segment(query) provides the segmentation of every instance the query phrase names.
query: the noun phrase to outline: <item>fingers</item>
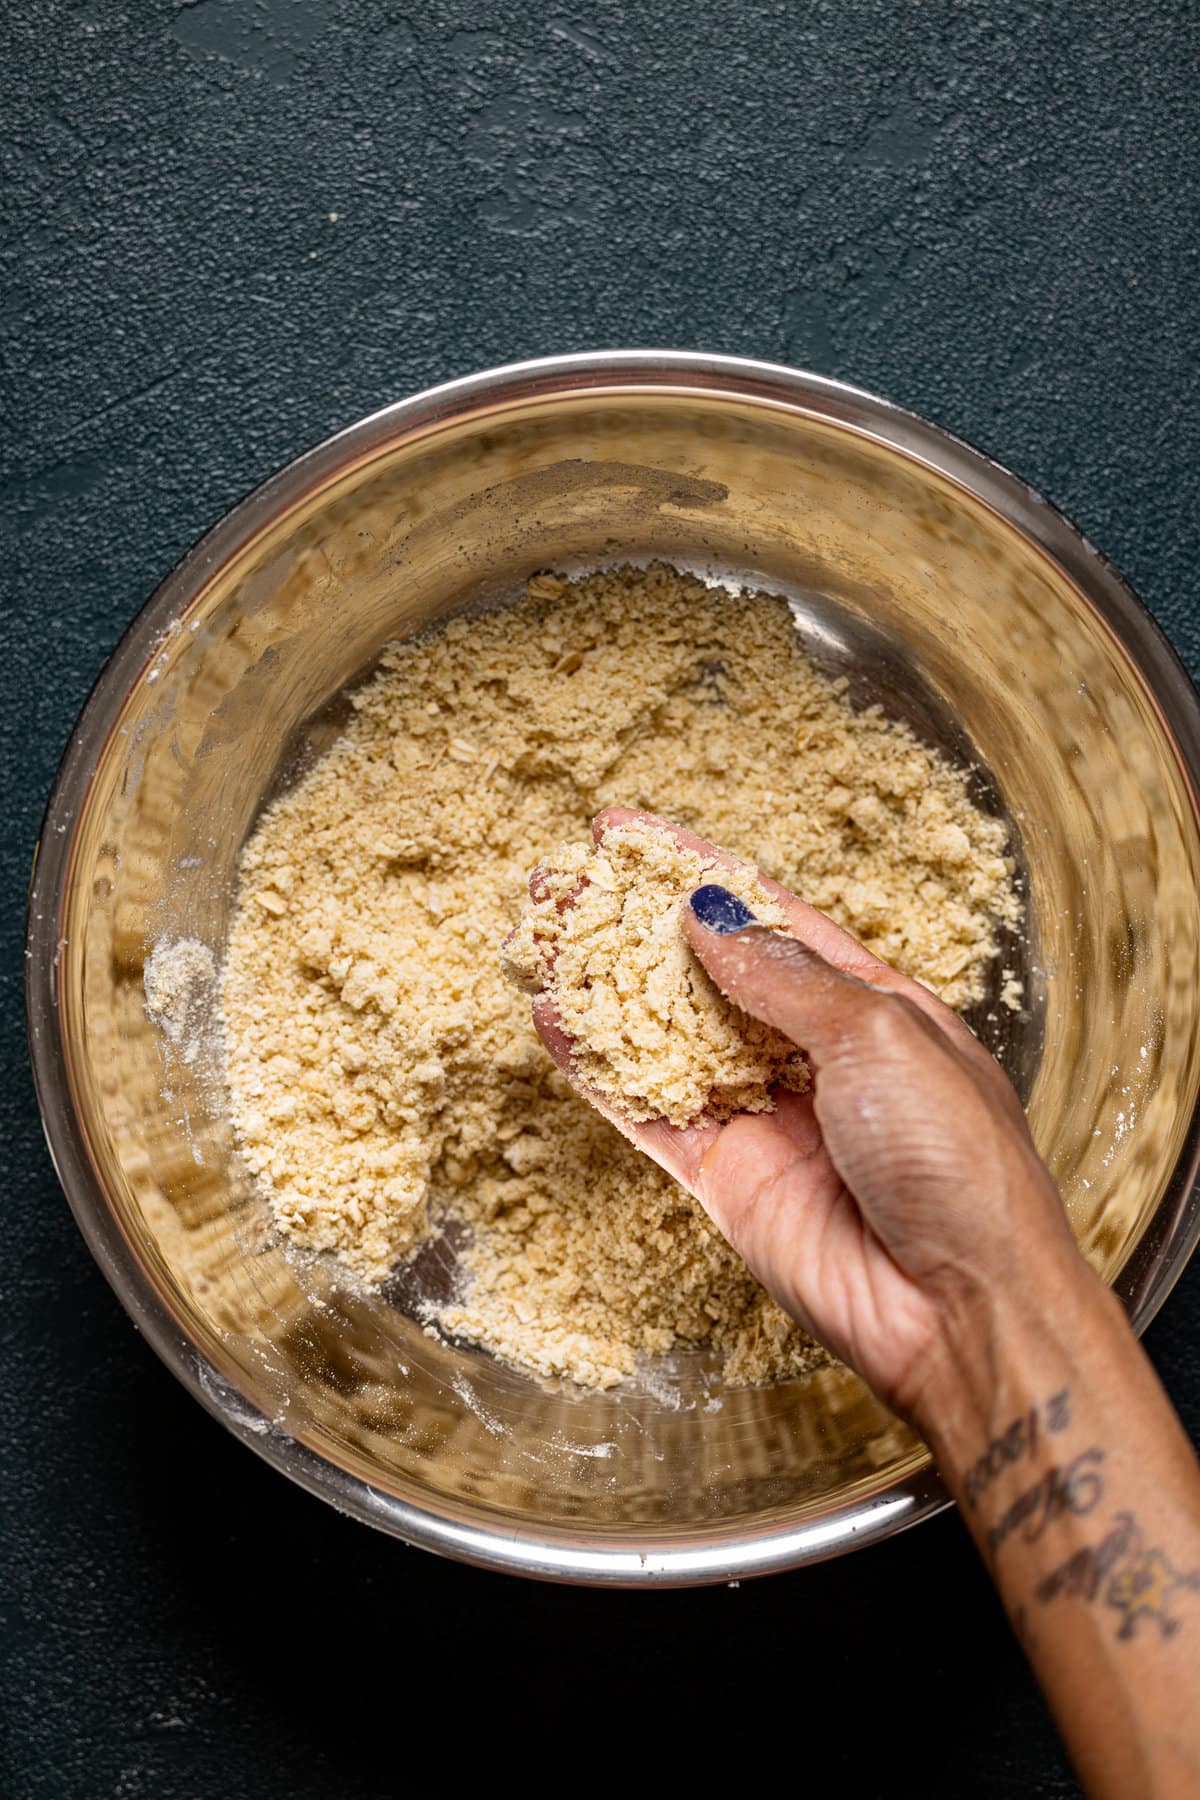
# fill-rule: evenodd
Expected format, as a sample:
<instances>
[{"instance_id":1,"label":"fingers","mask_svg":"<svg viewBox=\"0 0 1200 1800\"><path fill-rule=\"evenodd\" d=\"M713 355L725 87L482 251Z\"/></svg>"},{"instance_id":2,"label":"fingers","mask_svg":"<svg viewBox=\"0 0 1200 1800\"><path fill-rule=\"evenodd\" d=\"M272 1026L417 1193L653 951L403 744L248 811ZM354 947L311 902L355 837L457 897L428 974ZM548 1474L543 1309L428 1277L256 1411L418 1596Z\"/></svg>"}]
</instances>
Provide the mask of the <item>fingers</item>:
<instances>
[{"instance_id":1,"label":"fingers","mask_svg":"<svg viewBox=\"0 0 1200 1800\"><path fill-rule=\"evenodd\" d=\"M865 949L853 936L839 927L825 915L758 871L757 878L785 912L787 930L839 967L872 980L876 971L883 980L916 987ZM721 850L691 832L648 813L615 806L600 813L593 822L593 835L599 843L606 829L634 821L664 832L682 847L693 851L716 869L745 869L752 866Z\"/></svg>"},{"instance_id":2,"label":"fingers","mask_svg":"<svg viewBox=\"0 0 1200 1800\"><path fill-rule=\"evenodd\" d=\"M552 900L560 913L574 903L579 893L586 884L586 876L577 877L548 864L540 864L529 874L528 889L531 900L536 904Z\"/></svg>"},{"instance_id":3,"label":"fingers","mask_svg":"<svg viewBox=\"0 0 1200 1800\"><path fill-rule=\"evenodd\" d=\"M931 1050L946 1049L1023 1125L1021 1104L994 1060L955 1014L927 990L884 964L817 910L760 876L785 917L783 931L759 927L710 931L689 905L683 909L684 931L691 946L720 989L743 1010L776 1027L806 1051L817 1070L841 1058L858 1066L924 1065ZM611 1123L691 1191L697 1193L701 1159L719 1131L715 1126L674 1129L659 1120L635 1125L604 1098L579 1080L572 1050L548 993L534 1005L535 1024L550 1054L580 1094ZM703 858L713 872L747 867L689 831L644 812L615 806L598 814L592 829L598 843L609 829L634 821L652 826ZM573 904L580 890L577 879L545 866L534 871L530 886L535 899L554 898L561 909Z\"/></svg>"},{"instance_id":4,"label":"fingers","mask_svg":"<svg viewBox=\"0 0 1200 1800\"><path fill-rule=\"evenodd\" d=\"M904 1063L914 1069L928 1064L930 1051L951 1056L1025 1129L1025 1117L1018 1096L994 1059L954 1014L922 989L924 1004L909 990L840 969L797 937L740 920L746 909L728 895L740 914L731 915L718 887L699 889L682 913L685 937L720 990L743 1010L778 1029L803 1049L817 1070L840 1060L879 1067ZM697 912L697 905L714 920L715 930Z\"/></svg>"},{"instance_id":5,"label":"fingers","mask_svg":"<svg viewBox=\"0 0 1200 1800\"><path fill-rule=\"evenodd\" d=\"M701 1163L723 1128L714 1123L675 1127L660 1119L636 1124L601 1094L579 1078L571 1041L563 1029L552 995L544 993L533 1002L533 1022L543 1045L576 1092L632 1143L690 1192L696 1194Z\"/></svg>"},{"instance_id":6,"label":"fingers","mask_svg":"<svg viewBox=\"0 0 1200 1800\"><path fill-rule=\"evenodd\" d=\"M972 1037L957 1015L927 989L874 956L859 941L817 909L756 870L759 881L783 911L786 931L841 971L889 991L902 994L945 1031ZM608 828L636 820L666 833L682 846L700 855L716 869L751 867L694 834L651 814L615 806L600 813L593 822L593 834L598 843Z\"/></svg>"},{"instance_id":7,"label":"fingers","mask_svg":"<svg viewBox=\"0 0 1200 1800\"><path fill-rule=\"evenodd\" d=\"M575 1071L572 1041L563 1029L553 997L544 992L535 999L532 1010L534 1026L544 1046L557 1066L568 1078L579 1092L595 1104L600 1104L578 1079Z\"/></svg>"},{"instance_id":8,"label":"fingers","mask_svg":"<svg viewBox=\"0 0 1200 1800\"><path fill-rule=\"evenodd\" d=\"M531 871L528 882L528 890L531 901L535 904L539 904L551 897L552 889L552 872L546 865L539 865Z\"/></svg>"},{"instance_id":9,"label":"fingers","mask_svg":"<svg viewBox=\"0 0 1200 1800\"><path fill-rule=\"evenodd\" d=\"M794 896L790 891L758 872L758 879L783 911L786 932L839 971L878 991L903 997L950 1042L961 1059L974 1071L977 1078L995 1086L1004 1104L1024 1116L1018 1098L992 1057L958 1015L927 988L884 963L820 911ZM592 827L598 842L607 828L634 820L666 832L681 845L704 857L715 869L748 867L694 834L648 813L614 806L597 815ZM690 939L704 962L702 945Z\"/></svg>"},{"instance_id":10,"label":"fingers","mask_svg":"<svg viewBox=\"0 0 1200 1800\"><path fill-rule=\"evenodd\" d=\"M552 941L535 934L528 945L523 943L526 921L520 921L504 938L501 945L501 965L509 980L522 991L533 996L545 990L551 981L558 948ZM549 901L560 915L573 905L586 884L586 877L577 878L548 865L538 865L530 874L528 888L531 900L536 906Z\"/></svg>"},{"instance_id":11,"label":"fingers","mask_svg":"<svg viewBox=\"0 0 1200 1800\"><path fill-rule=\"evenodd\" d=\"M804 1050L817 1069L846 1054L858 1052L880 1008L903 1004L840 969L798 939L756 924L710 929L690 904L683 912L685 937L722 993L744 1011L777 1029ZM724 892L715 888L703 888L694 899Z\"/></svg>"}]
</instances>

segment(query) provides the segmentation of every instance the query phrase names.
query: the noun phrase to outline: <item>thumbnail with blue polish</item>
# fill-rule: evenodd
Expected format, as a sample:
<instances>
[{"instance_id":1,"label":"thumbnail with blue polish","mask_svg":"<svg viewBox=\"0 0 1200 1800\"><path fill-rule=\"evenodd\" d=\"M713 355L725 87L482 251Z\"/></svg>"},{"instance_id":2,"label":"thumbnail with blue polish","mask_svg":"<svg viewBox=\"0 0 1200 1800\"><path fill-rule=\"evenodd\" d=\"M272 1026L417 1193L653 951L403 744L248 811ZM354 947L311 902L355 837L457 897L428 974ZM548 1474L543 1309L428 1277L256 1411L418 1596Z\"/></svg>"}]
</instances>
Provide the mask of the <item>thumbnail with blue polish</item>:
<instances>
[{"instance_id":1,"label":"thumbnail with blue polish","mask_svg":"<svg viewBox=\"0 0 1200 1800\"><path fill-rule=\"evenodd\" d=\"M695 890L690 899L691 910L705 928L719 935L732 934L758 922L754 913L745 903L727 889L717 884L707 884Z\"/></svg>"}]
</instances>

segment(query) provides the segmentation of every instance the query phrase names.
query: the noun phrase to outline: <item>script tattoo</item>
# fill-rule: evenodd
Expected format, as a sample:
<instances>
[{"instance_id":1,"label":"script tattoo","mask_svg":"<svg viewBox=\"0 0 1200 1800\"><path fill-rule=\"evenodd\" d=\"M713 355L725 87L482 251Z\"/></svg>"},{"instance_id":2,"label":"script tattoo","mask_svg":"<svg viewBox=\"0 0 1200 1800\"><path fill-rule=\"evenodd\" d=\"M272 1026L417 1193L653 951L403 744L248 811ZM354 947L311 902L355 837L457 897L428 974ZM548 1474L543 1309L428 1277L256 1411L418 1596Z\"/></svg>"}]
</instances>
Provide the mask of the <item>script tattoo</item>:
<instances>
[{"instance_id":1,"label":"script tattoo","mask_svg":"<svg viewBox=\"0 0 1200 1800\"><path fill-rule=\"evenodd\" d=\"M1047 1468L1041 1477L1015 1498L1000 1517L987 1531L987 1546L994 1555L1018 1527L1024 1524L1023 1542L1035 1542L1051 1522L1067 1513L1079 1516L1090 1513L1103 1494L1103 1480L1096 1467L1104 1458L1104 1453L1097 1445L1080 1452L1069 1464Z\"/></svg>"},{"instance_id":2,"label":"script tattoo","mask_svg":"<svg viewBox=\"0 0 1200 1800\"><path fill-rule=\"evenodd\" d=\"M1054 1394L1041 1406L1036 1405L1016 1418L994 1438L964 1478L965 1497L970 1505L977 1506L980 1498L1008 1467L1035 1455L1042 1429L1051 1434L1061 1433L1070 1422L1069 1393L1065 1388Z\"/></svg>"},{"instance_id":3,"label":"script tattoo","mask_svg":"<svg viewBox=\"0 0 1200 1800\"><path fill-rule=\"evenodd\" d=\"M1064 1596L1110 1609L1120 1616L1116 1636L1124 1641L1135 1636L1143 1620L1167 1639L1179 1631L1178 1599L1185 1591L1200 1591L1200 1570L1177 1569L1160 1546L1149 1546L1133 1513L1120 1510L1098 1542L1078 1548L1037 1581L1031 1600L1046 1607ZM993 1557L1017 1532L1026 1545L1036 1542L1053 1522L1067 1515L1089 1515L1104 1497L1104 1450L1094 1443L1066 1461L1044 1468L985 1529L985 1544ZM1058 1435L1070 1426L1070 1394L1065 1388L1015 1418L991 1442L963 1478L965 1499L973 1509L1007 1469L1035 1457L1044 1435ZM1017 1606L1013 1620L1023 1641L1032 1635L1026 1605Z\"/></svg>"},{"instance_id":4,"label":"script tattoo","mask_svg":"<svg viewBox=\"0 0 1200 1800\"><path fill-rule=\"evenodd\" d=\"M1104 1580L1119 1560L1128 1553L1138 1539L1138 1533L1132 1513L1119 1512L1113 1527L1095 1546L1086 1546L1076 1551L1039 1582L1035 1590L1036 1600L1045 1605L1064 1593L1090 1602L1095 1599Z\"/></svg>"}]
</instances>

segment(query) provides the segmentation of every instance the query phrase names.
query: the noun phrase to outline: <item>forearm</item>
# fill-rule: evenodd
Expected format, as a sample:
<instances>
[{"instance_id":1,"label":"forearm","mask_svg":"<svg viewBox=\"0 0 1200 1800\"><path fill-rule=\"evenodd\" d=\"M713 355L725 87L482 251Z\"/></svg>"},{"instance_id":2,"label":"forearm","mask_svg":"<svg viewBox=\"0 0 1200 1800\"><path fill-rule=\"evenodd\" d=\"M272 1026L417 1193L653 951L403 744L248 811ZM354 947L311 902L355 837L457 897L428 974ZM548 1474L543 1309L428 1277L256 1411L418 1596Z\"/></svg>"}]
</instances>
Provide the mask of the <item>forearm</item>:
<instances>
[{"instance_id":1,"label":"forearm","mask_svg":"<svg viewBox=\"0 0 1200 1800\"><path fill-rule=\"evenodd\" d=\"M773 1295L926 1436L991 1569L1089 1791L1103 1800L1149 1800L1200 1795L1200 1472L1178 1422L1117 1304L1082 1262L1011 1085L975 1037L929 993L877 962L819 914L779 890L788 925L782 933L748 923L742 903L712 884L694 894L684 927L688 942L723 995L803 1049L813 1074L811 1095L781 1094L774 1112L696 1131L638 1138L695 1195Z\"/></svg>"},{"instance_id":2,"label":"forearm","mask_svg":"<svg viewBox=\"0 0 1200 1800\"><path fill-rule=\"evenodd\" d=\"M1090 1794L1101 1796L1192 1796L1200 1790L1200 1472L1180 1425L1118 1305L1078 1259L1055 1257L1053 1268L1006 1306L988 1301L960 1319L913 1412L995 1579Z\"/></svg>"}]
</instances>

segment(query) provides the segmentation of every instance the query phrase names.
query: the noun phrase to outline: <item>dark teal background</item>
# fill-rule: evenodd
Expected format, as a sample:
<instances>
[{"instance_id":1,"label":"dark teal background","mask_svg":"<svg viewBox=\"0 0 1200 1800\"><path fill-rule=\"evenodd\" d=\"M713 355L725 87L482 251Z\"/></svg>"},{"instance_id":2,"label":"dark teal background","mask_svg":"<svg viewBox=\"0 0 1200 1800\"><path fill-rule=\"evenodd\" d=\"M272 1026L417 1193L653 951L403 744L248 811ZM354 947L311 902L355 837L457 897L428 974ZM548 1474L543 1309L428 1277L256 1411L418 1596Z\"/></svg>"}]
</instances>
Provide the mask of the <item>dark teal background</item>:
<instances>
[{"instance_id":1,"label":"dark teal background","mask_svg":"<svg viewBox=\"0 0 1200 1800\"><path fill-rule=\"evenodd\" d=\"M878 389L978 443L1050 494L1130 577L1196 674L1200 669L1196 107L1200 13L1194 4L665 1L501 5L461 0L26 0L0 23L4 235L0 255L4 507L0 741L5 767L2 1143L4 1156L0 1393L6 1413L3 1739L8 1793L46 1800L366 1800L430 1780L522 1778L538 1793L588 1782L697 1788L774 1780L850 1795L1025 1796L1075 1792L1045 1712L957 1518L948 1515L867 1555L738 1590L647 1597L537 1588L432 1561L342 1519L265 1468L204 1415L141 1345L78 1238L44 1153L27 1072L20 1013L20 908L38 820L64 739L106 652L173 559L251 485L329 430L420 386L507 359L582 348L665 344L786 359ZM1200 1426L1200 1264L1186 1274L1147 1344L1194 1434Z\"/></svg>"}]
</instances>

